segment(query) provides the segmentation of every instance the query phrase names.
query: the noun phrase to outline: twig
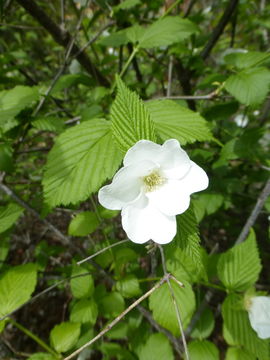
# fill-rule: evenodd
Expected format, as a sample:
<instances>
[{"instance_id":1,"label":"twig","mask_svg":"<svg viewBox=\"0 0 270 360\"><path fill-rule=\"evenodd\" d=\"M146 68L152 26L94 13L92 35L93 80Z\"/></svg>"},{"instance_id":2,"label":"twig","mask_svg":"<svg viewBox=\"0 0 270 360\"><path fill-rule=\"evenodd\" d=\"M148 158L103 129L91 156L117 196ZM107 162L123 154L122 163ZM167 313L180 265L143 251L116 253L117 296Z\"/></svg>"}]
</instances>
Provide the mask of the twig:
<instances>
[{"instance_id":1,"label":"twig","mask_svg":"<svg viewBox=\"0 0 270 360\"><path fill-rule=\"evenodd\" d=\"M216 90L206 95L188 95L172 96L160 97L154 98L154 100L162 100L166 99L177 100L212 100L218 97ZM153 99L149 100L149 101L153 100Z\"/></svg>"},{"instance_id":2,"label":"twig","mask_svg":"<svg viewBox=\"0 0 270 360\"><path fill-rule=\"evenodd\" d=\"M269 178L264 187L258 198L256 203L252 211L243 228L235 243L235 245L240 243L244 241L246 238L251 228L254 224L267 199L270 194L270 178Z\"/></svg>"},{"instance_id":3,"label":"twig","mask_svg":"<svg viewBox=\"0 0 270 360\"><path fill-rule=\"evenodd\" d=\"M226 8L216 27L215 27L209 40L201 52L201 56L204 61L210 54L213 48L224 30L236 8L238 4L238 0L230 0L228 3Z\"/></svg>"},{"instance_id":4,"label":"twig","mask_svg":"<svg viewBox=\"0 0 270 360\"><path fill-rule=\"evenodd\" d=\"M9 187L2 183L0 183L0 189L14 200L20 205L24 208L31 213L42 222L51 230L57 235L63 245L70 245L68 238L63 235L55 226L45 219L42 219L40 215L36 210L31 207L23 200L16 195Z\"/></svg>"},{"instance_id":5,"label":"twig","mask_svg":"<svg viewBox=\"0 0 270 360\"><path fill-rule=\"evenodd\" d=\"M168 99L171 95L172 76L173 68L173 57L174 56L170 55L169 60L168 73L168 77L167 92L166 95Z\"/></svg>"},{"instance_id":6,"label":"twig","mask_svg":"<svg viewBox=\"0 0 270 360\"><path fill-rule=\"evenodd\" d=\"M80 265L85 262L88 261L106 251L107 251L107 250L119 245L123 244L127 242L129 242L129 240L122 240L120 241L119 241L104 248L98 251L94 254L84 259L77 262L77 265Z\"/></svg>"},{"instance_id":7,"label":"twig","mask_svg":"<svg viewBox=\"0 0 270 360\"><path fill-rule=\"evenodd\" d=\"M164 283L170 278L170 274L166 273L164 276L158 283L138 299L134 302L110 323L96 336L88 342L68 356L63 359L64 360L68 360L73 358L86 348L91 345L99 339L106 333L122 319L127 314L145 299L148 297Z\"/></svg>"},{"instance_id":8,"label":"twig","mask_svg":"<svg viewBox=\"0 0 270 360\"><path fill-rule=\"evenodd\" d=\"M32 0L17 0L18 3L33 17L48 31L57 43L66 48L70 42L72 38L70 34L66 31L64 31L45 13L43 9L39 6ZM77 57L78 61L84 69L96 79L102 85L106 87L110 86L109 82L95 66L85 52L81 52ZM72 49L72 55L77 54L80 50L78 46L75 43Z\"/></svg>"},{"instance_id":9,"label":"twig","mask_svg":"<svg viewBox=\"0 0 270 360\"><path fill-rule=\"evenodd\" d=\"M184 330L181 318L180 312L178 306L172 286L170 282L170 277L168 277L168 271L167 273L165 258L163 249L161 245L158 245L160 252L162 261L162 265L164 273L164 276L167 276L166 279L171 295L172 300L175 308L177 320L181 335L184 348L184 350L186 358L185 360L190 360L189 353L186 342Z\"/></svg>"}]
</instances>

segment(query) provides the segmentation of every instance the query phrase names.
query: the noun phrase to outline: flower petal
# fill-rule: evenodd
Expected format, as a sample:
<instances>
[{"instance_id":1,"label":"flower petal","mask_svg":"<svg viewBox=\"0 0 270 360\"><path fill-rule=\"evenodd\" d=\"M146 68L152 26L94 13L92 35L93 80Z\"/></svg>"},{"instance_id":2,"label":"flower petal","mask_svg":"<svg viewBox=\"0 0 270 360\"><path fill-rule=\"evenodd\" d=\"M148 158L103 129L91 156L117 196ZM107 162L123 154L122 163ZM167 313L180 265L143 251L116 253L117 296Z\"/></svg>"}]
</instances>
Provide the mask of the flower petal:
<instances>
[{"instance_id":1,"label":"flower petal","mask_svg":"<svg viewBox=\"0 0 270 360\"><path fill-rule=\"evenodd\" d=\"M103 187L99 190L98 197L100 203L105 207L112 210L120 210L125 205L135 200L139 195L141 191L142 181L141 177L146 175L150 173L156 166L153 162L149 161L144 161L138 164L121 168L115 175L113 179L111 184Z\"/></svg>"},{"instance_id":2,"label":"flower petal","mask_svg":"<svg viewBox=\"0 0 270 360\"><path fill-rule=\"evenodd\" d=\"M195 192L201 191L207 188L209 183L209 180L207 175L205 171L195 163L191 160L191 166L189 172L180 180L181 182L182 191L189 195Z\"/></svg>"},{"instance_id":3,"label":"flower petal","mask_svg":"<svg viewBox=\"0 0 270 360\"><path fill-rule=\"evenodd\" d=\"M190 194L186 192L181 185L183 181L179 180L172 180L168 179L166 183L154 191L146 193L146 197L147 196L151 205L156 207L163 213L169 216L180 214L184 212L188 209L190 202Z\"/></svg>"},{"instance_id":4,"label":"flower petal","mask_svg":"<svg viewBox=\"0 0 270 360\"><path fill-rule=\"evenodd\" d=\"M257 296L252 298L251 299L251 305L248 311L249 318L250 322L252 328L256 331L259 338L264 339L270 338L270 297L264 296Z\"/></svg>"},{"instance_id":5,"label":"flower petal","mask_svg":"<svg viewBox=\"0 0 270 360\"><path fill-rule=\"evenodd\" d=\"M157 159L162 149L161 145L159 145L151 141L145 140L140 140L133 146L128 150L124 158L124 166L135 164L139 162L147 160L154 161Z\"/></svg>"},{"instance_id":6,"label":"flower petal","mask_svg":"<svg viewBox=\"0 0 270 360\"><path fill-rule=\"evenodd\" d=\"M172 179L179 179L186 175L190 169L191 165L191 162L187 154L181 147L178 141L179 140L171 139L165 142L162 146L162 151L159 158L158 162L163 170L165 177Z\"/></svg>"},{"instance_id":7,"label":"flower petal","mask_svg":"<svg viewBox=\"0 0 270 360\"><path fill-rule=\"evenodd\" d=\"M155 207L151 206L145 196L141 196L136 202L123 208L122 213L122 225L127 234L128 238L132 241L136 243L144 243L148 241L148 240L152 240L160 244L165 244L171 241L174 237L176 233L176 221L175 216L167 216L158 211Z\"/></svg>"}]
</instances>

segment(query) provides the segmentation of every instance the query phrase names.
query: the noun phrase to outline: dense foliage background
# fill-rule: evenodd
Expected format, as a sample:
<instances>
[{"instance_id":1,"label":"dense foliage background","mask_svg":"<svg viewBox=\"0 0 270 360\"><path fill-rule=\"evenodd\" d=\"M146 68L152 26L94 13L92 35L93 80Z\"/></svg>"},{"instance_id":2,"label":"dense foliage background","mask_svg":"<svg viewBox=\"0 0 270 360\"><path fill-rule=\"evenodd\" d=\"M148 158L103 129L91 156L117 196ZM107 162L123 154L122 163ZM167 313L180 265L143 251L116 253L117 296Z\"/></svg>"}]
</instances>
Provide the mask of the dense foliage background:
<instances>
[{"instance_id":1,"label":"dense foliage background","mask_svg":"<svg viewBox=\"0 0 270 360\"><path fill-rule=\"evenodd\" d=\"M125 151L142 137L161 142L171 138L178 139L191 158L206 171L210 179L210 186L206 191L193 195L190 209L178 217L178 234L172 243L163 247L167 270L186 286L182 288L171 279L173 291L182 318L190 359L265 360L270 359L269 340L261 340L250 326L245 305L249 294L269 292L269 262L270 158L269 134L270 102L269 94L270 74L269 67L270 5L264 0L145 1L65 0L54 1L32 0L0 0L0 301L1 359L51 360L64 358L88 342L110 322L150 289L164 276L160 249L153 244L137 245L127 241L121 224L119 212L104 209L98 203L96 194L99 188L112 177L121 164ZM164 283L100 339L77 355L79 359L158 359L167 360L184 358L184 349L169 286ZM113 244L108 250L81 264L77 262ZM148 126L156 130L154 136L148 130Z\"/></svg>"}]
</instances>

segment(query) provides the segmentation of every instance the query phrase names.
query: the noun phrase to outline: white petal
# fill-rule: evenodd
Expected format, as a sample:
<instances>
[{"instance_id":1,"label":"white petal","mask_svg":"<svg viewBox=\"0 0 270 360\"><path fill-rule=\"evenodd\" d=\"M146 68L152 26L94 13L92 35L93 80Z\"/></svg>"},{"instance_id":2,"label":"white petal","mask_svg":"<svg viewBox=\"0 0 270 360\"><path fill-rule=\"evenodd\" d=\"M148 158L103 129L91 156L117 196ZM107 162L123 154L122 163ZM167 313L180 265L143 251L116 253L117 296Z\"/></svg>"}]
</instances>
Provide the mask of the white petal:
<instances>
[{"instance_id":1,"label":"white petal","mask_svg":"<svg viewBox=\"0 0 270 360\"><path fill-rule=\"evenodd\" d=\"M259 296L251 298L251 305L248 311L249 318L251 326L257 333L258 337L262 338L260 339L265 339L270 338L270 297L262 296Z\"/></svg>"},{"instance_id":2,"label":"white petal","mask_svg":"<svg viewBox=\"0 0 270 360\"><path fill-rule=\"evenodd\" d=\"M171 139L165 142L162 146L162 152L159 158L159 163L164 174L167 178L174 179L179 179L186 175L190 169L191 165L191 162L187 154L181 147L178 141L179 140Z\"/></svg>"},{"instance_id":3,"label":"white petal","mask_svg":"<svg viewBox=\"0 0 270 360\"><path fill-rule=\"evenodd\" d=\"M138 164L121 168L115 175L113 179L111 184L103 187L99 190L98 197L100 203L106 208L113 210L120 210L125 205L135 200L139 195L141 191L142 181L142 177L150 173L156 165L152 162L148 161L145 161Z\"/></svg>"},{"instance_id":4,"label":"white petal","mask_svg":"<svg viewBox=\"0 0 270 360\"><path fill-rule=\"evenodd\" d=\"M182 182L181 180L170 180L168 179L166 183L158 188L157 190L150 192L146 193L146 196L149 198L150 204L156 207L165 214L170 216L183 213L188 209L190 202L190 194L185 191L181 186Z\"/></svg>"},{"instance_id":5,"label":"white petal","mask_svg":"<svg viewBox=\"0 0 270 360\"><path fill-rule=\"evenodd\" d=\"M174 237L176 233L176 221L175 216L167 216L158 211L157 209L149 204L145 196L142 196L139 200L130 205L123 208L122 213L122 225L128 236L130 240L136 243L144 243L149 240L152 240L160 244L165 244L171 241Z\"/></svg>"},{"instance_id":6,"label":"white petal","mask_svg":"<svg viewBox=\"0 0 270 360\"><path fill-rule=\"evenodd\" d=\"M124 158L124 166L129 166L127 165L135 164L142 161L148 160L153 161L155 162L159 155L162 150L162 149L161 145L159 145L151 141L145 140L140 140L133 146L128 150Z\"/></svg>"},{"instance_id":7,"label":"white petal","mask_svg":"<svg viewBox=\"0 0 270 360\"><path fill-rule=\"evenodd\" d=\"M209 183L209 180L207 175L205 171L195 163L191 160L191 167L187 174L180 180L181 182L182 191L189 195L195 192L201 191L207 188Z\"/></svg>"}]
</instances>

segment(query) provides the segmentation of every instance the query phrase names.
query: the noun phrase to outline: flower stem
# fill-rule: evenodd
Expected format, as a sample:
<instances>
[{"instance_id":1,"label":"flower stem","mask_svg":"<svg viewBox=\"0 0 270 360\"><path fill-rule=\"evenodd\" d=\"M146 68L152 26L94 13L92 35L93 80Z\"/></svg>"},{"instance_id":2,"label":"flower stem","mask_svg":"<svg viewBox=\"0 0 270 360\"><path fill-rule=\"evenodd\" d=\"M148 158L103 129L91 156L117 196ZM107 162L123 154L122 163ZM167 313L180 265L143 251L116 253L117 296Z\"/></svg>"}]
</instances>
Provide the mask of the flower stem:
<instances>
[{"instance_id":1,"label":"flower stem","mask_svg":"<svg viewBox=\"0 0 270 360\"><path fill-rule=\"evenodd\" d=\"M45 350L49 353L56 357L56 358L61 359L61 355L57 353L51 348L41 339L26 328L25 327L14 320L10 318L8 318L8 322L9 322L16 327L21 331L31 338L37 343Z\"/></svg>"},{"instance_id":2,"label":"flower stem","mask_svg":"<svg viewBox=\"0 0 270 360\"><path fill-rule=\"evenodd\" d=\"M223 287L219 285L207 282L200 281L200 284L204 286L210 287L215 289L219 289L218 290L226 292L226 289Z\"/></svg>"}]
</instances>

